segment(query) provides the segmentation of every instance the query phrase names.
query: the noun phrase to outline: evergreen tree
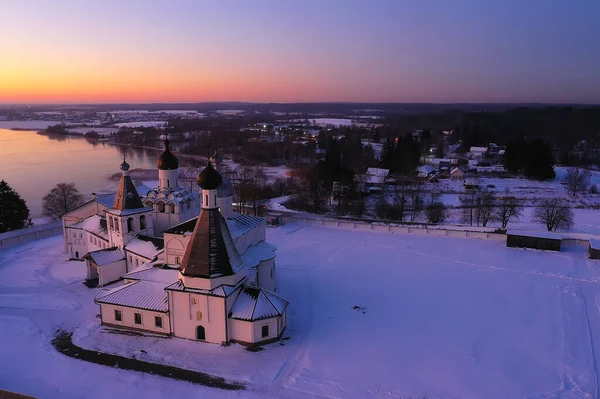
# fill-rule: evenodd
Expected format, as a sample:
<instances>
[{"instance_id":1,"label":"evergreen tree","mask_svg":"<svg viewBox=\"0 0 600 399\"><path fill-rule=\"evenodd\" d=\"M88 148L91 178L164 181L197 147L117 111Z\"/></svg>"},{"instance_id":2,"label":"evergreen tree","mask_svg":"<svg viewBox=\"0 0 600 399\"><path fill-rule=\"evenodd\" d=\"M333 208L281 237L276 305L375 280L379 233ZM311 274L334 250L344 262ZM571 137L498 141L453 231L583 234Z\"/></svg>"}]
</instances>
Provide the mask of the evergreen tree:
<instances>
[{"instance_id":1,"label":"evergreen tree","mask_svg":"<svg viewBox=\"0 0 600 399\"><path fill-rule=\"evenodd\" d=\"M551 148L540 139L530 141L527 146L526 153L525 177L541 180L551 179L556 176L554 169L554 163L555 163Z\"/></svg>"},{"instance_id":2,"label":"evergreen tree","mask_svg":"<svg viewBox=\"0 0 600 399\"><path fill-rule=\"evenodd\" d=\"M526 144L525 140L523 136L519 136L508 142L506 148L504 156L504 165L507 170L512 173L517 173L523 170L525 167L526 157L525 159Z\"/></svg>"},{"instance_id":3,"label":"evergreen tree","mask_svg":"<svg viewBox=\"0 0 600 399\"><path fill-rule=\"evenodd\" d=\"M382 168L386 169L390 169L392 168L394 152L394 146L392 142L388 137L382 146L382 150L380 158Z\"/></svg>"},{"instance_id":4,"label":"evergreen tree","mask_svg":"<svg viewBox=\"0 0 600 399\"><path fill-rule=\"evenodd\" d=\"M30 213L25 201L21 198L19 194L10 187L6 181L2 180L0 183L0 233L17 229L20 229L32 225L30 217Z\"/></svg>"}]
</instances>

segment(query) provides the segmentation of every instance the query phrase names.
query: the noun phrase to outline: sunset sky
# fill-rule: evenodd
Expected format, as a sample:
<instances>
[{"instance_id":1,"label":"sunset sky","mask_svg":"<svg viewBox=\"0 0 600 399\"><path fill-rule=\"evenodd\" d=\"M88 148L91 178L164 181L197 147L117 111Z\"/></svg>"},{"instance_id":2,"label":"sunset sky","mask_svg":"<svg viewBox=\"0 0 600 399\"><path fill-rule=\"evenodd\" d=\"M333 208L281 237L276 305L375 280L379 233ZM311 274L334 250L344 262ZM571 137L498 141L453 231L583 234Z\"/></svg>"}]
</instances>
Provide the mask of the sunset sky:
<instances>
[{"instance_id":1,"label":"sunset sky","mask_svg":"<svg viewBox=\"0 0 600 399\"><path fill-rule=\"evenodd\" d=\"M386 102L555 102L600 103L600 1L594 0L367 0L344 0L154 1L0 0L0 103L202 102L207 101L298 102L321 101Z\"/></svg>"}]
</instances>

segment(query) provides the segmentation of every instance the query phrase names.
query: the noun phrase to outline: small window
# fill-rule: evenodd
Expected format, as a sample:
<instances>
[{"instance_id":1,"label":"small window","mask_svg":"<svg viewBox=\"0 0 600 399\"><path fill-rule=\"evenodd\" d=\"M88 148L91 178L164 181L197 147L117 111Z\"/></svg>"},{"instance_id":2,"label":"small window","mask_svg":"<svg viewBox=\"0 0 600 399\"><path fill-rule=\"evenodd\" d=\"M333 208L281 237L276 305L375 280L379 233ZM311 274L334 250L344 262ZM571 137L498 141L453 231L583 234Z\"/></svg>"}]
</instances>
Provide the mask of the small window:
<instances>
[{"instance_id":1,"label":"small window","mask_svg":"<svg viewBox=\"0 0 600 399\"><path fill-rule=\"evenodd\" d=\"M165 211L165 203L163 202L158 202L157 204L158 212L164 213Z\"/></svg>"},{"instance_id":2,"label":"small window","mask_svg":"<svg viewBox=\"0 0 600 399\"><path fill-rule=\"evenodd\" d=\"M273 276L273 273L274 267L272 267L270 271L270 277L272 280Z\"/></svg>"},{"instance_id":3,"label":"small window","mask_svg":"<svg viewBox=\"0 0 600 399\"><path fill-rule=\"evenodd\" d=\"M136 258L135 261L137 267L139 264L139 258Z\"/></svg>"},{"instance_id":4,"label":"small window","mask_svg":"<svg viewBox=\"0 0 600 399\"><path fill-rule=\"evenodd\" d=\"M88 236L90 244L91 242L92 244L93 239L92 241L92 236Z\"/></svg>"},{"instance_id":5,"label":"small window","mask_svg":"<svg viewBox=\"0 0 600 399\"><path fill-rule=\"evenodd\" d=\"M80 234L80 238L83 238L83 236L81 232Z\"/></svg>"},{"instance_id":6,"label":"small window","mask_svg":"<svg viewBox=\"0 0 600 399\"><path fill-rule=\"evenodd\" d=\"M167 187L170 187L170 179L167 179Z\"/></svg>"},{"instance_id":7,"label":"small window","mask_svg":"<svg viewBox=\"0 0 600 399\"><path fill-rule=\"evenodd\" d=\"M74 231L73 236L74 237L76 238L76 233Z\"/></svg>"},{"instance_id":8,"label":"small window","mask_svg":"<svg viewBox=\"0 0 600 399\"><path fill-rule=\"evenodd\" d=\"M132 264L133 264L133 259L131 255L129 257L129 263Z\"/></svg>"},{"instance_id":9,"label":"small window","mask_svg":"<svg viewBox=\"0 0 600 399\"><path fill-rule=\"evenodd\" d=\"M134 313L134 323L140 325L142 324L142 317L141 313Z\"/></svg>"},{"instance_id":10,"label":"small window","mask_svg":"<svg viewBox=\"0 0 600 399\"><path fill-rule=\"evenodd\" d=\"M120 310L114 310L114 317L115 321L122 321L122 314Z\"/></svg>"},{"instance_id":11,"label":"small window","mask_svg":"<svg viewBox=\"0 0 600 399\"><path fill-rule=\"evenodd\" d=\"M179 256L177 256L176 259L176 265L180 265L181 260Z\"/></svg>"},{"instance_id":12,"label":"small window","mask_svg":"<svg viewBox=\"0 0 600 399\"><path fill-rule=\"evenodd\" d=\"M170 207L170 213L174 214L175 212L175 208L176 208L174 204L171 204Z\"/></svg>"},{"instance_id":13,"label":"small window","mask_svg":"<svg viewBox=\"0 0 600 399\"><path fill-rule=\"evenodd\" d=\"M163 318L159 316L155 316L155 327L158 328L162 328L163 326L162 319Z\"/></svg>"},{"instance_id":14,"label":"small window","mask_svg":"<svg viewBox=\"0 0 600 399\"><path fill-rule=\"evenodd\" d=\"M268 337L269 335L269 325L266 325L262 326L262 338Z\"/></svg>"},{"instance_id":15,"label":"small window","mask_svg":"<svg viewBox=\"0 0 600 399\"><path fill-rule=\"evenodd\" d=\"M133 217L132 219L131 217L127 219L127 231L129 232L133 232L134 228L133 223Z\"/></svg>"},{"instance_id":16,"label":"small window","mask_svg":"<svg viewBox=\"0 0 600 399\"><path fill-rule=\"evenodd\" d=\"M146 229L146 219L145 215L141 215L139 220L140 222L140 228L141 230Z\"/></svg>"},{"instance_id":17,"label":"small window","mask_svg":"<svg viewBox=\"0 0 600 399\"><path fill-rule=\"evenodd\" d=\"M198 321L202 321L202 313L201 311L197 311L196 314L196 320Z\"/></svg>"}]
</instances>

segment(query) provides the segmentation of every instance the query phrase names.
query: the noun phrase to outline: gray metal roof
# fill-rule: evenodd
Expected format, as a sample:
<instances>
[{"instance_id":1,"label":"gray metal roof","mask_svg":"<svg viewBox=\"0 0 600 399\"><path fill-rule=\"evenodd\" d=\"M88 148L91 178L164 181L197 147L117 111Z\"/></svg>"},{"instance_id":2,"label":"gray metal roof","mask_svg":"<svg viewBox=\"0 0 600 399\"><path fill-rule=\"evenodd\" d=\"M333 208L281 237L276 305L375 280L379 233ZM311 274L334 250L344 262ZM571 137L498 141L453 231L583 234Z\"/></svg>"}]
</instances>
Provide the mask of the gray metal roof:
<instances>
[{"instance_id":1,"label":"gray metal roof","mask_svg":"<svg viewBox=\"0 0 600 399\"><path fill-rule=\"evenodd\" d=\"M168 312L168 296L165 288L168 284L156 282L144 281L138 281L108 290L102 290L95 298L96 303L108 304L162 312Z\"/></svg>"},{"instance_id":2,"label":"gray metal roof","mask_svg":"<svg viewBox=\"0 0 600 399\"><path fill-rule=\"evenodd\" d=\"M264 289L245 286L237 297L229 315L232 318L241 320L252 321L281 316L289 304L286 300Z\"/></svg>"}]
</instances>

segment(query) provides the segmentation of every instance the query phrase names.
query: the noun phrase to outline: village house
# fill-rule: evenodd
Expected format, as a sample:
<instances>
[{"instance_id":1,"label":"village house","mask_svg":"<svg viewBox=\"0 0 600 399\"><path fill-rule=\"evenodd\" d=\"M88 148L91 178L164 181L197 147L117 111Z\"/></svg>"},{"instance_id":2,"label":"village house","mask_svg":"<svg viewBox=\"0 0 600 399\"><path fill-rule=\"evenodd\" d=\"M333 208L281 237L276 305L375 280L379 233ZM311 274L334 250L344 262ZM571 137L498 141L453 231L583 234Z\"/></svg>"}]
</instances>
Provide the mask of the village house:
<instances>
[{"instance_id":1,"label":"village house","mask_svg":"<svg viewBox=\"0 0 600 399\"><path fill-rule=\"evenodd\" d=\"M450 178L454 180L464 180L464 178L465 176L463 171L459 168L455 168L450 171Z\"/></svg>"}]
</instances>

